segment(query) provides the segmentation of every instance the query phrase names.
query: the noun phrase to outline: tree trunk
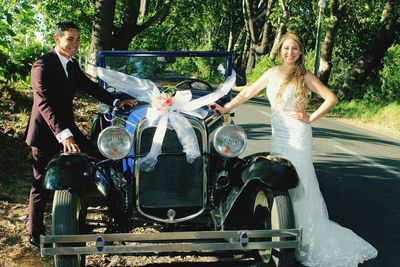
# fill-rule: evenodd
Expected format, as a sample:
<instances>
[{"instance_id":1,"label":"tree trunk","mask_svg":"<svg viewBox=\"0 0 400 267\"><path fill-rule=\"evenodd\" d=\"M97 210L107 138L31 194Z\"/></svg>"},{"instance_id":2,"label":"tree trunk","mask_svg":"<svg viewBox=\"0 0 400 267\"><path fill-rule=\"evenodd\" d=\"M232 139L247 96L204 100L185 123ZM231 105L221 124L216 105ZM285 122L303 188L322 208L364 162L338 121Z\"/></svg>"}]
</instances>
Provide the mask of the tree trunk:
<instances>
[{"instance_id":1,"label":"tree trunk","mask_svg":"<svg viewBox=\"0 0 400 267\"><path fill-rule=\"evenodd\" d=\"M108 50L112 48L112 36L114 15L115 11L116 0L98 0L94 2L95 12L92 28L92 32L90 48L88 58L88 63L86 66L86 71L90 76L95 77L97 76L96 65L97 59L97 55L100 50Z\"/></svg>"},{"instance_id":2,"label":"tree trunk","mask_svg":"<svg viewBox=\"0 0 400 267\"><path fill-rule=\"evenodd\" d=\"M246 47L250 48L247 50L247 60L246 69L246 73L250 73L251 71L254 67L256 62L255 55L254 47L252 45L251 40L252 39L248 40L248 46Z\"/></svg>"},{"instance_id":3,"label":"tree trunk","mask_svg":"<svg viewBox=\"0 0 400 267\"><path fill-rule=\"evenodd\" d=\"M250 38L248 35L248 33L247 33L245 34L244 35L244 43L241 56L241 69L245 70L246 72L246 68L248 65L250 45Z\"/></svg>"},{"instance_id":4,"label":"tree trunk","mask_svg":"<svg viewBox=\"0 0 400 267\"><path fill-rule=\"evenodd\" d=\"M116 28L115 32L113 36L113 48L116 50L127 50L131 41L133 37L137 34L140 27L138 24L138 20L140 13L140 1L124 0L123 11L122 10L123 15L121 19L122 22L120 27Z\"/></svg>"},{"instance_id":5,"label":"tree trunk","mask_svg":"<svg viewBox=\"0 0 400 267\"><path fill-rule=\"evenodd\" d=\"M279 42L282 35L286 30L286 24L288 20L289 16L289 13L286 5L284 0L279 0L279 2L282 8L283 12L283 16L279 18L278 28L277 29L273 45L272 49L271 49L269 57L272 59L274 59L275 58L277 53L279 52L278 49Z\"/></svg>"},{"instance_id":6,"label":"tree trunk","mask_svg":"<svg viewBox=\"0 0 400 267\"><path fill-rule=\"evenodd\" d=\"M246 58L246 72L250 72L253 67L255 63L255 59L254 58L255 56L252 51L253 47L253 45L252 44L256 42L255 24L253 10L253 6L254 4L252 0L244 0L243 3L243 8L245 23L247 31L247 36L246 41L245 52L244 54Z\"/></svg>"},{"instance_id":7,"label":"tree trunk","mask_svg":"<svg viewBox=\"0 0 400 267\"><path fill-rule=\"evenodd\" d=\"M244 53L245 45L246 31L244 30L242 30L239 35L233 47L234 59L234 63L237 69L243 70L244 71L245 69L245 65L243 68L243 63L242 63L244 59L243 55Z\"/></svg>"},{"instance_id":8,"label":"tree trunk","mask_svg":"<svg viewBox=\"0 0 400 267\"><path fill-rule=\"evenodd\" d=\"M146 13L147 1L148 0L140 0L140 7L139 14L141 18L144 18Z\"/></svg>"},{"instance_id":9,"label":"tree trunk","mask_svg":"<svg viewBox=\"0 0 400 267\"><path fill-rule=\"evenodd\" d=\"M268 2L266 7L264 19L264 23L261 34L260 39L260 45L256 46L256 50L258 54L264 55L267 53L268 43L270 33L271 29L269 21L269 16L271 15L273 4L274 6L275 0L269 0L266 2Z\"/></svg>"},{"instance_id":10,"label":"tree trunk","mask_svg":"<svg viewBox=\"0 0 400 267\"><path fill-rule=\"evenodd\" d=\"M326 85L328 84L329 79L332 67L332 52L334 47L336 35L343 17L346 11L347 1L332 0L331 5L331 18L333 23L327 30L322 47L321 52L319 72L319 77L322 83Z\"/></svg>"},{"instance_id":11,"label":"tree trunk","mask_svg":"<svg viewBox=\"0 0 400 267\"><path fill-rule=\"evenodd\" d=\"M230 5L229 14L229 35L227 47L227 51L233 51L235 56L241 54L240 50L244 47L240 45L243 43L243 36L245 33L246 29L243 23L244 23L242 15L244 14L239 10L242 5L242 0L229 0L229 7Z\"/></svg>"},{"instance_id":12,"label":"tree trunk","mask_svg":"<svg viewBox=\"0 0 400 267\"><path fill-rule=\"evenodd\" d=\"M388 0L383 11L380 28L376 34L376 38L372 42L366 54L356 62L349 74L342 87L339 91L338 96L341 99L348 99L352 97L350 93L350 88L359 86L363 84L370 73L375 69L381 67L381 61L387 50L393 43L400 31L400 25L398 21L400 13L400 3L396 0Z\"/></svg>"},{"instance_id":13,"label":"tree trunk","mask_svg":"<svg viewBox=\"0 0 400 267\"><path fill-rule=\"evenodd\" d=\"M140 8L141 7L137 6L137 1L127 0L127 7L130 12L122 24L114 38L113 47L118 50L127 50L132 39L137 35L145 30L151 26L156 22L161 23L165 20L174 1L175 0L159 0L159 5L161 8L151 17L145 21L141 24L137 23Z\"/></svg>"},{"instance_id":14,"label":"tree trunk","mask_svg":"<svg viewBox=\"0 0 400 267\"><path fill-rule=\"evenodd\" d=\"M140 3L146 3L146 1L140 1L125 0L121 26L118 28L113 25L115 9L115 0L95 0L94 4L95 12L92 30L92 40L89 51L89 60L87 70L88 74L92 76L96 76L95 70L97 55L100 50L109 50L113 49L118 50L127 50L131 41L135 36L143 31L157 22L163 22L168 14L174 0L159 0L161 8L151 17L139 25L138 21L140 10Z\"/></svg>"},{"instance_id":15,"label":"tree trunk","mask_svg":"<svg viewBox=\"0 0 400 267\"><path fill-rule=\"evenodd\" d=\"M245 21L246 28L248 32L250 43L248 46L247 57L247 64L246 68L247 72L251 71L253 69L256 62L258 60L265 54L268 46L268 38L270 30L269 16L270 16L272 7L275 1L276 0L261 0L259 5L258 1L249 0L243 0L243 13Z\"/></svg>"}]
</instances>

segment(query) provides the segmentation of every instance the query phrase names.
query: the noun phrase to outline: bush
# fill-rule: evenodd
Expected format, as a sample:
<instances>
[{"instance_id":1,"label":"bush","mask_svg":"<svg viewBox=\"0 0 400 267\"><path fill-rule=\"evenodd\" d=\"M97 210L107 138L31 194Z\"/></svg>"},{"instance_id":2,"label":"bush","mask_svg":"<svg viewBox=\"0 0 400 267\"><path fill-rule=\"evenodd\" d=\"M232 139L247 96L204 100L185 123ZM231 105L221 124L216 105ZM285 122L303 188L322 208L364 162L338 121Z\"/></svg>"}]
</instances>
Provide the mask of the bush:
<instances>
[{"instance_id":1,"label":"bush","mask_svg":"<svg viewBox=\"0 0 400 267\"><path fill-rule=\"evenodd\" d=\"M348 72L351 67L351 64L337 54L337 51L334 51L332 61L334 65L332 67L331 72L328 83L329 88L331 88L334 92L338 92L341 88L343 85L344 80L348 77Z\"/></svg>"},{"instance_id":2,"label":"bush","mask_svg":"<svg viewBox=\"0 0 400 267\"><path fill-rule=\"evenodd\" d=\"M385 103L396 101L400 101L400 45L392 45L388 50L383 60L384 66L380 72L380 76L381 86L380 94L382 99Z\"/></svg>"},{"instance_id":3,"label":"bush","mask_svg":"<svg viewBox=\"0 0 400 267\"><path fill-rule=\"evenodd\" d=\"M247 76L247 84L250 84L256 81L265 71L274 66L280 63L278 61L277 59L274 60L270 59L269 55L264 55L259 62L257 62L255 66L251 72Z\"/></svg>"},{"instance_id":4,"label":"bush","mask_svg":"<svg viewBox=\"0 0 400 267\"><path fill-rule=\"evenodd\" d=\"M378 103L384 105L394 102L400 102L400 45L394 45L389 48L384 57L382 61L382 67L379 71L372 72L367 79L363 85L353 89L354 90L359 90L352 94L358 93L359 98L374 103Z\"/></svg>"},{"instance_id":5,"label":"bush","mask_svg":"<svg viewBox=\"0 0 400 267\"><path fill-rule=\"evenodd\" d=\"M1 80L5 81L5 83L14 82L18 80L27 81L29 76L30 70L33 63L43 52L47 51L47 49L42 47L39 42L35 42L25 46L15 46L9 54L4 57L4 62L0 67L0 72Z\"/></svg>"}]
</instances>

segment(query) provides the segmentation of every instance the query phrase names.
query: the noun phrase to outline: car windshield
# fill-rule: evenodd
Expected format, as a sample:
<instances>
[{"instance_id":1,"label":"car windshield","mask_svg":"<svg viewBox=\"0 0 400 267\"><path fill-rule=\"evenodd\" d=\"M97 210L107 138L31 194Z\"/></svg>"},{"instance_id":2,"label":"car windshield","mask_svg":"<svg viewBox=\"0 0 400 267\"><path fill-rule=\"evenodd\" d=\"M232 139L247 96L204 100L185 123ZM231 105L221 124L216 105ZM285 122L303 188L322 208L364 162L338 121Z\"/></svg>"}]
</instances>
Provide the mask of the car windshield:
<instances>
[{"instance_id":1,"label":"car windshield","mask_svg":"<svg viewBox=\"0 0 400 267\"><path fill-rule=\"evenodd\" d=\"M151 80L160 88L176 87L178 84L181 88L204 90L210 91L214 90L225 81L226 77L231 74L232 70L231 54L226 52L144 52L122 51L102 51L99 56L99 66L103 67L137 77Z\"/></svg>"}]
</instances>

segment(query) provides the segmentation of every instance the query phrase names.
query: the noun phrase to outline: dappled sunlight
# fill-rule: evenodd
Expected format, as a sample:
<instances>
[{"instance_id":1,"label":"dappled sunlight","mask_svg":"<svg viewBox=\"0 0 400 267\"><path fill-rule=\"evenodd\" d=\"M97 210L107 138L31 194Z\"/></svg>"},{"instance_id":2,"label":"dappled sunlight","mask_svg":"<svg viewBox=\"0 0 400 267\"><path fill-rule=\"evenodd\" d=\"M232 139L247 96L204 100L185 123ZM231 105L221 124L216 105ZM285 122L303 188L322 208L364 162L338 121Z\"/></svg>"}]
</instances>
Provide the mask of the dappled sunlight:
<instances>
[{"instance_id":1,"label":"dappled sunlight","mask_svg":"<svg viewBox=\"0 0 400 267\"><path fill-rule=\"evenodd\" d=\"M271 127L270 124L256 123L248 123L244 124L239 124L245 131L247 135L248 139L257 140L265 140L269 139L272 133Z\"/></svg>"},{"instance_id":2,"label":"dappled sunlight","mask_svg":"<svg viewBox=\"0 0 400 267\"><path fill-rule=\"evenodd\" d=\"M338 176L330 175L331 178L339 180L339 181L348 179L353 180L366 180L370 179L385 180L393 180L399 182L400 186L400 177L388 172L384 169L373 165L367 161L360 160L351 155L343 153L330 153L330 154L319 157L317 162L314 162L315 168L322 172L327 174L332 173L337 173ZM396 169L400 164L400 160L394 158L370 157L365 157L370 160L379 164Z\"/></svg>"},{"instance_id":3,"label":"dappled sunlight","mask_svg":"<svg viewBox=\"0 0 400 267\"><path fill-rule=\"evenodd\" d=\"M374 143L375 144L380 144L393 146L394 145L400 145L400 140L399 142L386 140L381 137L375 137L371 135L361 134L355 133L351 133L347 131L336 130L324 128L317 127L313 127L313 137L315 138L319 138L330 139L335 138L345 140L351 140L369 143L370 144ZM350 125L346 127L351 127Z\"/></svg>"}]
</instances>

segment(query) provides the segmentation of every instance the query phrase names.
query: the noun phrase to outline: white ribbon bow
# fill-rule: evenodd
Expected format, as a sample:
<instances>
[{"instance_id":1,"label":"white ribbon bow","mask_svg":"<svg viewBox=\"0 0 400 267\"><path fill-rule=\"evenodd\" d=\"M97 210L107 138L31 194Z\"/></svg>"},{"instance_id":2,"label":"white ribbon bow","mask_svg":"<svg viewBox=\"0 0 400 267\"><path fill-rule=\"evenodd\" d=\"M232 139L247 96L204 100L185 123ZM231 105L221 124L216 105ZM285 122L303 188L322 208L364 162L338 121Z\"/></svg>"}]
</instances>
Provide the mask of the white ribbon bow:
<instances>
[{"instance_id":1,"label":"white ribbon bow","mask_svg":"<svg viewBox=\"0 0 400 267\"><path fill-rule=\"evenodd\" d=\"M187 162L191 164L197 158L201 155L194 130L188 120L179 113L188 114L199 118L203 118L207 115L207 111L200 109L200 108L216 101L229 92L235 83L236 75L234 71L217 90L205 96L192 100L192 95L189 90L176 92L171 105L164 109L157 109L157 99L159 99L161 94L158 88L152 81L131 76L120 72L98 67L98 77L109 85L114 87L118 91L123 92L141 101L150 103L150 108L146 115L150 123L157 126L150 151L144 158L139 159L139 165L142 170L147 171L152 171L157 163L161 150L166 130L169 121L175 131L186 155Z\"/></svg>"}]
</instances>

